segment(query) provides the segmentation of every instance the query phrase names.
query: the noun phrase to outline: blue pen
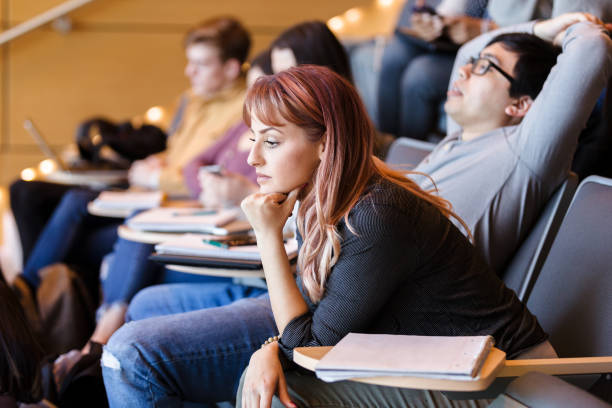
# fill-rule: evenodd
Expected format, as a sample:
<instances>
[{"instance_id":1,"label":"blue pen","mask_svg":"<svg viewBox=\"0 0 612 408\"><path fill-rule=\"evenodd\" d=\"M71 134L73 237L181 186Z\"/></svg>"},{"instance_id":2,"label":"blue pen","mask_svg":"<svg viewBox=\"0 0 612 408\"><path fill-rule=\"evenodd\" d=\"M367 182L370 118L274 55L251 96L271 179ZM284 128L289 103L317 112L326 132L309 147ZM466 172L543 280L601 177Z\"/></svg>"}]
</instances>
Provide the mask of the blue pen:
<instances>
[{"instance_id":1,"label":"blue pen","mask_svg":"<svg viewBox=\"0 0 612 408\"><path fill-rule=\"evenodd\" d=\"M208 244L221 248L226 249L230 248L229 247L229 245L218 241L213 240L203 239L202 242Z\"/></svg>"}]
</instances>

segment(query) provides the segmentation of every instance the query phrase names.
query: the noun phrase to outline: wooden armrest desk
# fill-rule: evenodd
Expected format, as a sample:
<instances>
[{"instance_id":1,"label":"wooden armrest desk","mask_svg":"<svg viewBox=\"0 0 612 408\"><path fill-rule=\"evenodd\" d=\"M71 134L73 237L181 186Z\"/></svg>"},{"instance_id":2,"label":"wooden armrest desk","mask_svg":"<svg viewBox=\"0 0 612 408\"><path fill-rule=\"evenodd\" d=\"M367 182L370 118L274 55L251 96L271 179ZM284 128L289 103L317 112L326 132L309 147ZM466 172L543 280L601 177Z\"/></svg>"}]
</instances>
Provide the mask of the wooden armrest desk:
<instances>
[{"instance_id":1,"label":"wooden armrest desk","mask_svg":"<svg viewBox=\"0 0 612 408\"><path fill-rule=\"evenodd\" d=\"M116 185L125 182L127 179L127 170L99 170L73 171L57 170L50 173L44 177L44 180L58 184L88 186L94 188L105 188L112 185Z\"/></svg>"},{"instance_id":2,"label":"wooden armrest desk","mask_svg":"<svg viewBox=\"0 0 612 408\"><path fill-rule=\"evenodd\" d=\"M481 370L479 377L473 380L451 380L404 376L398 377L381 377L359 378L352 379L352 381L406 388L467 392L467 391L483 391L498 377L518 377L530 371L536 371L552 375L581 374L606 373L612 372L612 356L600 357L537 359L505 360L505 352L493 347ZM317 363L332 347L327 347L303 347L294 349L294 363L314 372Z\"/></svg>"},{"instance_id":3,"label":"wooden armrest desk","mask_svg":"<svg viewBox=\"0 0 612 408\"><path fill-rule=\"evenodd\" d=\"M88 203L87 208L88 212L93 215L102 217L121 218L127 218L131 214L133 210L101 208L95 205L96 204L92 201ZM195 200L167 200L162 202L161 207L175 207L179 208L184 207L200 207L200 203Z\"/></svg>"}]
</instances>

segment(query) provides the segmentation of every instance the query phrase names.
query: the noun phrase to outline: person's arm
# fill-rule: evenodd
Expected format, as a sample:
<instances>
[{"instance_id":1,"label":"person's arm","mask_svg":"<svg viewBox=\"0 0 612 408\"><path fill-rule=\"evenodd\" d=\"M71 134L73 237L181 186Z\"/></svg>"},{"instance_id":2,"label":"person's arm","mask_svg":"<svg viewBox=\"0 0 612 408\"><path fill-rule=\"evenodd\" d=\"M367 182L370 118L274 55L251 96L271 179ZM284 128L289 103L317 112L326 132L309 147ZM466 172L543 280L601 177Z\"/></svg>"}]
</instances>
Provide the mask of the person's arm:
<instances>
[{"instance_id":1,"label":"person's arm","mask_svg":"<svg viewBox=\"0 0 612 408\"><path fill-rule=\"evenodd\" d=\"M314 313L309 312L299 292L290 294L286 300L294 318L280 330L282 334L280 341L263 347L252 355L246 375L241 398L244 407L268 406L275 392L286 407L295 407L288 396L281 360L291 359L293 347L309 345L334 345L350 331L360 331L370 326L402 279L408 279L410 274L410 260L416 260L416 246L406 247L404 238L412 229L407 216L397 210L386 207L376 207L370 202L362 202L358 219L351 217L350 222L358 234L349 236L342 244L341 255L328 280L324 297L319 303ZM272 297L281 287L272 281L264 262L274 315L278 325L278 318ZM303 306L305 311L296 314L295 305ZM284 353L279 356L279 348ZM297 287L294 282L292 289ZM384 218L379 215L385 213Z\"/></svg>"},{"instance_id":2,"label":"person's arm","mask_svg":"<svg viewBox=\"0 0 612 408\"><path fill-rule=\"evenodd\" d=\"M549 180L556 177L560 183L569 167L577 142L578 137L586 122L599 96L612 72L612 41L602 27L588 22L581 22L570 26L567 30L561 30L563 50L539 94L519 126L519 136L517 146L521 159L540 179ZM543 32L546 25L564 17L560 16L556 19L540 22L534 26L534 34L549 40L553 39L556 34Z\"/></svg>"},{"instance_id":3,"label":"person's arm","mask_svg":"<svg viewBox=\"0 0 612 408\"><path fill-rule=\"evenodd\" d=\"M278 331L282 334L287 323L295 317L305 313L308 308L295 282L283 241L283 228L294 207L300 187L287 194L277 193L255 193L247 197L242 201L241 206L249 221L255 233L265 275L273 313Z\"/></svg>"},{"instance_id":4,"label":"person's arm","mask_svg":"<svg viewBox=\"0 0 612 408\"><path fill-rule=\"evenodd\" d=\"M185 196L189 195L189 191L185 183L180 167L170 166L165 166L159 170L158 187L161 191L173 196Z\"/></svg>"},{"instance_id":5,"label":"person's arm","mask_svg":"<svg viewBox=\"0 0 612 408\"><path fill-rule=\"evenodd\" d=\"M219 174L209 173L205 172L196 177L201 187L198 198L202 205L207 208L213 208L238 205L245 197L258 191L258 185L254 183L242 174L224 170Z\"/></svg>"},{"instance_id":6,"label":"person's arm","mask_svg":"<svg viewBox=\"0 0 612 408\"><path fill-rule=\"evenodd\" d=\"M206 149L183 167L182 172L185 183L190 192L191 198L197 198L201 192L201 186L198 178L198 174L200 167L207 165L212 164L211 158L211 154L210 149Z\"/></svg>"}]
</instances>

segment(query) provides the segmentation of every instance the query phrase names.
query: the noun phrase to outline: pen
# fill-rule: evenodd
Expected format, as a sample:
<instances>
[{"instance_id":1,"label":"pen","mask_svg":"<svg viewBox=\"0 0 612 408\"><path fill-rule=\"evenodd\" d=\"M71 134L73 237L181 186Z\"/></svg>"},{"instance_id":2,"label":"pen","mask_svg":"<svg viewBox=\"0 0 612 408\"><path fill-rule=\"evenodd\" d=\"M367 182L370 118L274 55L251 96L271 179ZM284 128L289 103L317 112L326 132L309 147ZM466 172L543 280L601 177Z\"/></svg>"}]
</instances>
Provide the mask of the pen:
<instances>
[{"instance_id":1,"label":"pen","mask_svg":"<svg viewBox=\"0 0 612 408\"><path fill-rule=\"evenodd\" d=\"M202 242L217 247L225 249L229 249L229 245L218 241L213 240L203 239Z\"/></svg>"}]
</instances>

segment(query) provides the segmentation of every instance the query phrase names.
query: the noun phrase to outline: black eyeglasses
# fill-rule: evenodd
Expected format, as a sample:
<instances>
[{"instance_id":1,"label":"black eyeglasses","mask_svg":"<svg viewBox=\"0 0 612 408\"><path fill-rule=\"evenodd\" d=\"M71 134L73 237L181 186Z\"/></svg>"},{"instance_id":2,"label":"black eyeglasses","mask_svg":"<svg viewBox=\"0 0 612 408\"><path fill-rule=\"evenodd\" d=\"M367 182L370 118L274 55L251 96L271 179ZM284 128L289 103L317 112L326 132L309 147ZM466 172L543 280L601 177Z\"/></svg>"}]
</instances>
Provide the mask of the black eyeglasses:
<instances>
[{"instance_id":1,"label":"black eyeglasses","mask_svg":"<svg viewBox=\"0 0 612 408\"><path fill-rule=\"evenodd\" d=\"M496 64L488 59L484 58L479 58L471 57L468 62L472 65L471 69L471 73L476 75L481 76L487 73L491 67L496 70L512 83L514 82L514 78L500 67Z\"/></svg>"}]
</instances>

